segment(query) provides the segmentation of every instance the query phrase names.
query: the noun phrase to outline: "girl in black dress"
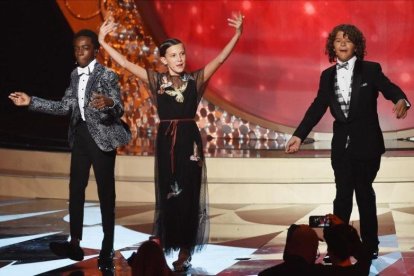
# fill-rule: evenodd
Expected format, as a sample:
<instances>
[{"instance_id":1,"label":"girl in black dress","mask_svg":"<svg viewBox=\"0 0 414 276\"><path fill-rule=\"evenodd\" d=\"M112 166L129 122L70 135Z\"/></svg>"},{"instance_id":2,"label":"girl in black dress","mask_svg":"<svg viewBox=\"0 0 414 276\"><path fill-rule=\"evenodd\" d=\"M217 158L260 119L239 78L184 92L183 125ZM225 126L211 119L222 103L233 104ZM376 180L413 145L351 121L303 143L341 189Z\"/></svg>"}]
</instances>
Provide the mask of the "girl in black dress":
<instances>
[{"instance_id":1,"label":"girl in black dress","mask_svg":"<svg viewBox=\"0 0 414 276\"><path fill-rule=\"evenodd\" d=\"M177 39L168 39L159 46L160 59L167 69L166 73L159 73L129 62L126 58L105 42L105 36L113 30L116 25L110 20L106 20L100 29L99 40L102 46L114 60L137 77L149 84L152 99L157 108L160 121L158 128L156 141L155 180L156 204L154 227L154 233L160 240L162 246L167 254L174 250L180 250L178 258L173 264L175 271L185 271L190 267L191 254L208 242L208 225L206 171L202 142L197 124L194 120L198 105L205 90L207 82L212 75L229 56L242 33L243 16L239 13L228 19L228 25L235 28L235 34L217 57L212 60L202 69L192 72L185 72L186 58L185 48L182 42Z\"/></svg>"}]
</instances>

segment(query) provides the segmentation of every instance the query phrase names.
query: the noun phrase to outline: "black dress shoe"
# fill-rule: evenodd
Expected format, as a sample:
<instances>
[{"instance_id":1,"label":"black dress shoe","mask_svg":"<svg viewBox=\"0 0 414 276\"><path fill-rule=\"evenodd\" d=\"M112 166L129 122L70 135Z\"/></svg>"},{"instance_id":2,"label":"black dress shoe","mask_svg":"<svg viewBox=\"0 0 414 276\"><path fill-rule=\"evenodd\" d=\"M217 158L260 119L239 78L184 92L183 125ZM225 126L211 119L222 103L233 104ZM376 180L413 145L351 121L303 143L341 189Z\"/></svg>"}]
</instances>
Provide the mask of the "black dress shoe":
<instances>
[{"instance_id":1,"label":"black dress shoe","mask_svg":"<svg viewBox=\"0 0 414 276\"><path fill-rule=\"evenodd\" d=\"M108 254L102 254L102 251L100 255L99 254L98 263L98 268L103 272L113 272L115 267L114 268L113 256L114 258L114 253L113 251Z\"/></svg>"},{"instance_id":2,"label":"black dress shoe","mask_svg":"<svg viewBox=\"0 0 414 276\"><path fill-rule=\"evenodd\" d=\"M371 258L372 260L377 259L379 254L379 250L377 249L375 250L373 250L372 253Z\"/></svg>"},{"instance_id":3,"label":"black dress shoe","mask_svg":"<svg viewBox=\"0 0 414 276\"><path fill-rule=\"evenodd\" d=\"M326 255L323 259L323 264L326 265L332 265L332 261L329 255Z\"/></svg>"},{"instance_id":4,"label":"black dress shoe","mask_svg":"<svg viewBox=\"0 0 414 276\"><path fill-rule=\"evenodd\" d=\"M69 258L76 261L80 261L84 259L84 253L82 249L78 246L72 244L68 242L51 242L50 244L49 242L49 247L54 254L60 257L64 257Z\"/></svg>"}]
</instances>

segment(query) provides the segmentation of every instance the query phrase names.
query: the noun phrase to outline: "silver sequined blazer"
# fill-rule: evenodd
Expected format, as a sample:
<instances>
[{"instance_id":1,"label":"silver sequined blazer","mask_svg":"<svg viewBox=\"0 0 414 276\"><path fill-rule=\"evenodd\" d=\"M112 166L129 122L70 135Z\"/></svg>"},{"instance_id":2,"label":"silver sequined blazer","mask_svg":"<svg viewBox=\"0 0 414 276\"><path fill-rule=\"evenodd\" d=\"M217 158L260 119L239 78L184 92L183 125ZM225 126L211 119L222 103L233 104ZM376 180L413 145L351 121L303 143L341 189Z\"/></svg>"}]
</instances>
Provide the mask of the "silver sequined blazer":
<instances>
[{"instance_id":1,"label":"silver sequined blazer","mask_svg":"<svg viewBox=\"0 0 414 276\"><path fill-rule=\"evenodd\" d=\"M112 71L98 63L97 62L88 80L85 93L85 103L84 110L86 123L89 131L92 137L100 149L104 151L111 151L115 149L119 146L127 144L131 138L131 134L126 124L120 119L124 111L120 96L120 90L118 82L118 76ZM81 117L78 99L78 86L80 77L75 69L71 74L71 80L70 85L66 90L65 94L60 101L52 101L33 96L29 106L29 110L56 115L64 115L71 114L68 135L68 139L71 149L74 141L74 130ZM114 102L114 107L106 107L100 110L89 106L93 92L97 92L111 98Z\"/></svg>"}]
</instances>

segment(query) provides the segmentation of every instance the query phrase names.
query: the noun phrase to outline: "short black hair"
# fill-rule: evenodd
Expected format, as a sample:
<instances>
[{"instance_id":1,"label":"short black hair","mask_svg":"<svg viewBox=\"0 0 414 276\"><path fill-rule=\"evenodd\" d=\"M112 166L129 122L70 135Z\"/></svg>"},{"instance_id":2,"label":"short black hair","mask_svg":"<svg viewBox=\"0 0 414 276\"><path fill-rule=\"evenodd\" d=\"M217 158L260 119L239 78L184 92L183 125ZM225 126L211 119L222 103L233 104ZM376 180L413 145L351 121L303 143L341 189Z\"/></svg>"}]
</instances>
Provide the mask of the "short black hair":
<instances>
[{"instance_id":1,"label":"short black hair","mask_svg":"<svg viewBox=\"0 0 414 276\"><path fill-rule=\"evenodd\" d=\"M352 41L355 46L355 54L358 59L363 60L366 54L366 40L363 34L356 26L349 24L342 24L335 26L328 36L325 49L325 54L327 54L329 58L329 62L333 62L336 61L336 54L334 51L334 42L336 38L337 32L341 31Z\"/></svg>"},{"instance_id":2,"label":"short black hair","mask_svg":"<svg viewBox=\"0 0 414 276\"><path fill-rule=\"evenodd\" d=\"M87 29L83 29L74 34L73 43L74 43L76 39L83 36L84 37L88 37L90 38L95 50L99 50L100 44L98 40L98 36L97 35L94 31Z\"/></svg>"},{"instance_id":3,"label":"short black hair","mask_svg":"<svg viewBox=\"0 0 414 276\"><path fill-rule=\"evenodd\" d=\"M170 38L161 43L159 47L160 56L163 57L165 57L166 52L168 48L175 45L182 44L182 42L178 39L174 38Z\"/></svg>"}]
</instances>

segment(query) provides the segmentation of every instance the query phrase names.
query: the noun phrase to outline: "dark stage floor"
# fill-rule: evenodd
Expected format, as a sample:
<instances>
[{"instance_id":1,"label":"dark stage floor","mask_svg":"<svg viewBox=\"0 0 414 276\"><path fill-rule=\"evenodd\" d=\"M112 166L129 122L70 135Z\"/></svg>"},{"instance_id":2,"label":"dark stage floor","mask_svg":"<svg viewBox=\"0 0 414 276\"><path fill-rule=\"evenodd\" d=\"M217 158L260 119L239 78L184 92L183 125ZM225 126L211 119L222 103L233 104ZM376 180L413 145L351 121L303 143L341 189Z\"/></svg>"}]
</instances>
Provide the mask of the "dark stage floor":
<instances>
[{"instance_id":1,"label":"dark stage floor","mask_svg":"<svg viewBox=\"0 0 414 276\"><path fill-rule=\"evenodd\" d=\"M48 243L52 241L65 240L69 231L67 204L67 200L41 199L30 199L2 197L0 201L0 275L26 276L35 275L102 275L97 268L97 256L102 235L100 221L99 205L95 202L89 202L85 205L84 238L81 245L85 250L85 260L80 262L55 257L48 249ZM255 275L265 268L281 262L288 225L295 223L307 223L309 215L317 215L331 212L332 204L287 204L283 205L213 204L210 207L211 227L210 242L203 251L193 256L192 267L188 274L195 275ZM370 275L414 275L414 202L405 204L382 204L378 206L380 245L380 257L372 263ZM123 202L117 204L116 233L115 243L116 257L116 268L115 275L129 275L130 271L126 260L140 243L148 239L152 227L153 203L129 203ZM359 223L356 210L354 210L352 220L354 226L358 227ZM326 243L320 242L319 248L322 258L326 251ZM175 256L168 256L168 262L171 266Z\"/></svg>"}]
</instances>

